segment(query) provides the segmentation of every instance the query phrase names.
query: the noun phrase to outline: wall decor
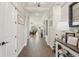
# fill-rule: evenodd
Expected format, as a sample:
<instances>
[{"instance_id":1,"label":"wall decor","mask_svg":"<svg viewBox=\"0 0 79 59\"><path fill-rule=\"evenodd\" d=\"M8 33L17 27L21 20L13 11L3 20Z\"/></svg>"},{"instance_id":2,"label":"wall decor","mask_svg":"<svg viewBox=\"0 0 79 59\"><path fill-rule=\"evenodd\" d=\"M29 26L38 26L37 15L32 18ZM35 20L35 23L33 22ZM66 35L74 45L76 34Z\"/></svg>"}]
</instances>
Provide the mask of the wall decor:
<instances>
[{"instance_id":1,"label":"wall decor","mask_svg":"<svg viewBox=\"0 0 79 59\"><path fill-rule=\"evenodd\" d=\"M69 26L72 27L79 27L79 2L72 2L74 3L70 4L69 9Z\"/></svg>"},{"instance_id":2,"label":"wall decor","mask_svg":"<svg viewBox=\"0 0 79 59\"><path fill-rule=\"evenodd\" d=\"M77 37L68 36L68 38L67 43L77 47L78 39Z\"/></svg>"},{"instance_id":3,"label":"wall decor","mask_svg":"<svg viewBox=\"0 0 79 59\"><path fill-rule=\"evenodd\" d=\"M75 33L70 33L66 32L66 38L65 42L67 43L68 39L68 35L69 36L75 37Z\"/></svg>"},{"instance_id":4,"label":"wall decor","mask_svg":"<svg viewBox=\"0 0 79 59\"><path fill-rule=\"evenodd\" d=\"M17 19L18 24L24 25L25 24L25 20L19 15L17 15L17 17L18 21Z\"/></svg>"}]
</instances>

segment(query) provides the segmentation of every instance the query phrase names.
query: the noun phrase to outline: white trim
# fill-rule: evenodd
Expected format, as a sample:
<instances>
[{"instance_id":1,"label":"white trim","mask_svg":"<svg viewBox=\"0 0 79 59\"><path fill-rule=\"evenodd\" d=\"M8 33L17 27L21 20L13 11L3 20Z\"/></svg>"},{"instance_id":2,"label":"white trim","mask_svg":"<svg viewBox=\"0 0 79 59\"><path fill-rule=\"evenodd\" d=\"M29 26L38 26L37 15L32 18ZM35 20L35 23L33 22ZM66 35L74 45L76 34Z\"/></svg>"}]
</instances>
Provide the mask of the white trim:
<instances>
[{"instance_id":1,"label":"white trim","mask_svg":"<svg viewBox=\"0 0 79 59\"><path fill-rule=\"evenodd\" d=\"M25 42L24 46L27 46L27 42Z\"/></svg>"},{"instance_id":2,"label":"white trim","mask_svg":"<svg viewBox=\"0 0 79 59\"><path fill-rule=\"evenodd\" d=\"M49 45L53 51L53 49L54 49L52 45L50 43Z\"/></svg>"},{"instance_id":3,"label":"white trim","mask_svg":"<svg viewBox=\"0 0 79 59\"><path fill-rule=\"evenodd\" d=\"M51 44L52 43L48 41L48 37L46 36L45 35L45 40L47 44L47 46L48 44L53 51L53 48Z\"/></svg>"},{"instance_id":4,"label":"white trim","mask_svg":"<svg viewBox=\"0 0 79 59\"><path fill-rule=\"evenodd\" d=\"M45 35L45 40L47 44L48 46L49 44L48 37L46 36Z\"/></svg>"},{"instance_id":5,"label":"white trim","mask_svg":"<svg viewBox=\"0 0 79 59\"><path fill-rule=\"evenodd\" d=\"M15 57L18 57L19 53L21 52L25 45L24 43L22 47L21 48L21 50L20 48L18 52L17 52Z\"/></svg>"}]
</instances>

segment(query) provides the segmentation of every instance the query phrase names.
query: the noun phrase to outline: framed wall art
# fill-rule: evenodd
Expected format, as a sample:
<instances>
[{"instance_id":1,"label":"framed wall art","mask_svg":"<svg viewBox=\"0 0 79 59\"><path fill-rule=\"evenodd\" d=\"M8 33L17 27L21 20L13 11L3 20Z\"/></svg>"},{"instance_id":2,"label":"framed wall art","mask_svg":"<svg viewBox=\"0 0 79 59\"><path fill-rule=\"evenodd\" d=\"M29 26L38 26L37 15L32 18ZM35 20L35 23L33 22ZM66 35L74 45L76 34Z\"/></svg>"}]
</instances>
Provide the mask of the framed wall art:
<instances>
[{"instance_id":1,"label":"framed wall art","mask_svg":"<svg viewBox=\"0 0 79 59\"><path fill-rule=\"evenodd\" d=\"M74 3L70 4L69 9L69 26L72 27L79 27L79 2L72 2Z\"/></svg>"},{"instance_id":2,"label":"framed wall art","mask_svg":"<svg viewBox=\"0 0 79 59\"><path fill-rule=\"evenodd\" d=\"M25 24L25 20L23 19L24 18L19 15L17 15L17 23L23 25Z\"/></svg>"},{"instance_id":3,"label":"framed wall art","mask_svg":"<svg viewBox=\"0 0 79 59\"><path fill-rule=\"evenodd\" d=\"M65 42L67 43L69 35L70 36L75 37L75 33L70 33L66 32L66 38Z\"/></svg>"}]
</instances>

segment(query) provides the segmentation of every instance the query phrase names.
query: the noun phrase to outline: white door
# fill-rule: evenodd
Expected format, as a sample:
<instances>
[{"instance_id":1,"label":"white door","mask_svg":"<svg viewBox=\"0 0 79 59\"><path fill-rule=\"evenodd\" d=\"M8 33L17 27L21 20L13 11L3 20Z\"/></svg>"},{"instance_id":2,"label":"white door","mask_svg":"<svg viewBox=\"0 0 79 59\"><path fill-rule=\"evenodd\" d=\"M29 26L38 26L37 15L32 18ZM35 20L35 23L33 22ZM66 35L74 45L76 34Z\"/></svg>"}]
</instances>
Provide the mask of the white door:
<instances>
[{"instance_id":1,"label":"white door","mask_svg":"<svg viewBox=\"0 0 79 59\"><path fill-rule=\"evenodd\" d=\"M6 2L0 2L0 43L2 44L2 42L6 43L6 44L0 45L0 57L4 57L8 56L6 57L12 56L16 56L16 50L15 52L16 48L16 36L15 38L16 34L16 29L17 25L15 24L17 16L16 18L16 11L14 6L12 5L10 4L12 3L6 3L8 2L4 3Z\"/></svg>"},{"instance_id":2,"label":"white door","mask_svg":"<svg viewBox=\"0 0 79 59\"><path fill-rule=\"evenodd\" d=\"M16 19L15 15L16 17L16 12L14 7L9 3L0 3L0 43L5 42L3 43L7 43L1 46L0 47L0 56L6 57L7 56L15 56L15 43L16 37L15 39L16 33L16 24L15 23Z\"/></svg>"},{"instance_id":3,"label":"white door","mask_svg":"<svg viewBox=\"0 0 79 59\"><path fill-rule=\"evenodd\" d=\"M5 3L2 3L1 1L0 6L0 43L2 44L2 42L6 41L4 40L4 36L5 32L4 31L4 27L5 15ZM6 45L1 45L0 46L0 56L3 57L4 56L5 58L6 54Z\"/></svg>"},{"instance_id":4,"label":"white door","mask_svg":"<svg viewBox=\"0 0 79 59\"><path fill-rule=\"evenodd\" d=\"M20 25L19 23L17 27L17 24L14 23L17 21L17 12L14 6L10 3L7 2L5 3L3 2L3 3L0 3L0 43L4 42L4 43L6 43L6 44L0 46L0 56L5 57L7 56L7 57L13 57L13 56L16 56L17 53L17 50L18 50L18 52L20 51L19 49L21 49L22 45L24 44L24 25ZM17 38L19 39L17 40ZM19 30L17 31L17 30ZM18 45L16 46L16 45ZM18 28L18 29L17 29ZM18 34L18 35L17 34ZM18 46L18 47L17 46Z\"/></svg>"},{"instance_id":5,"label":"white door","mask_svg":"<svg viewBox=\"0 0 79 59\"><path fill-rule=\"evenodd\" d=\"M2 46L1 45L3 37L3 8L1 2L0 4L0 58L2 55Z\"/></svg>"},{"instance_id":6,"label":"white door","mask_svg":"<svg viewBox=\"0 0 79 59\"><path fill-rule=\"evenodd\" d=\"M7 3L6 8L5 12L6 10L5 15L6 15L5 18L6 18L5 21L5 27L4 25L5 29L5 39L4 37L5 42L9 42L6 44L6 56L11 57L16 56L16 50L15 52L16 48L16 30L17 24L15 24L17 16L16 18L16 12L15 8L11 3Z\"/></svg>"}]
</instances>

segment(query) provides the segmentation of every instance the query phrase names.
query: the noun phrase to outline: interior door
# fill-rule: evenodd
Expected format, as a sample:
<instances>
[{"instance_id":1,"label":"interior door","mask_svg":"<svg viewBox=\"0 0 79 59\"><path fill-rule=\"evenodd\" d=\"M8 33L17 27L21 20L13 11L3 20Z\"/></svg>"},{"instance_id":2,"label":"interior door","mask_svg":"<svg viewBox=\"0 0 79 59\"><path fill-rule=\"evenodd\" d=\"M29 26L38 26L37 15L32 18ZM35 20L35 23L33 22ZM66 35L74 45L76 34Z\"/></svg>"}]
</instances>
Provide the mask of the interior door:
<instances>
[{"instance_id":1,"label":"interior door","mask_svg":"<svg viewBox=\"0 0 79 59\"><path fill-rule=\"evenodd\" d=\"M6 3L1 2L0 5L0 55L1 57L5 57L6 55L6 45L2 45L2 44L5 40L4 37L5 39L4 34L5 34L4 27L5 15L5 7Z\"/></svg>"},{"instance_id":2,"label":"interior door","mask_svg":"<svg viewBox=\"0 0 79 59\"><path fill-rule=\"evenodd\" d=\"M6 47L6 56L11 57L16 56L16 31L17 27L16 20L17 16L16 18L16 10L14 6L10 3L9 2L6 6L6 17L4 17L8 19L5 19L5 42L7 42ZM8 15L7 16L7 14L8 14Z\"/></svg>"},{"instance_id":3,"label":"interior door","mask_svg":"<svg viewBox=\"0 0 79 59\"><path fill-rule=\"evenodd\" d=\"M0 48L0 55L1 57L5 57L8 56L6 57L12 56L16 56L16 28L17 26L15 22L16 22L16 17L17 19L16 15L16 11L14 6L10 3L6 2L6 3L4 2L0 2L0 45L1 43Z\"/></svg>"},{"instance_id":4,"label":"interior door","mask_svg":"<svg viewBox=\"0 0 79 59\"><path fill-rule=\"evenodd\" d=\"M0 58L2 55L2 48L1 44L2 42L3 36L2 32L3 34L3 8L1 2L0 5Z\"/></svg>"}]
</instances>

